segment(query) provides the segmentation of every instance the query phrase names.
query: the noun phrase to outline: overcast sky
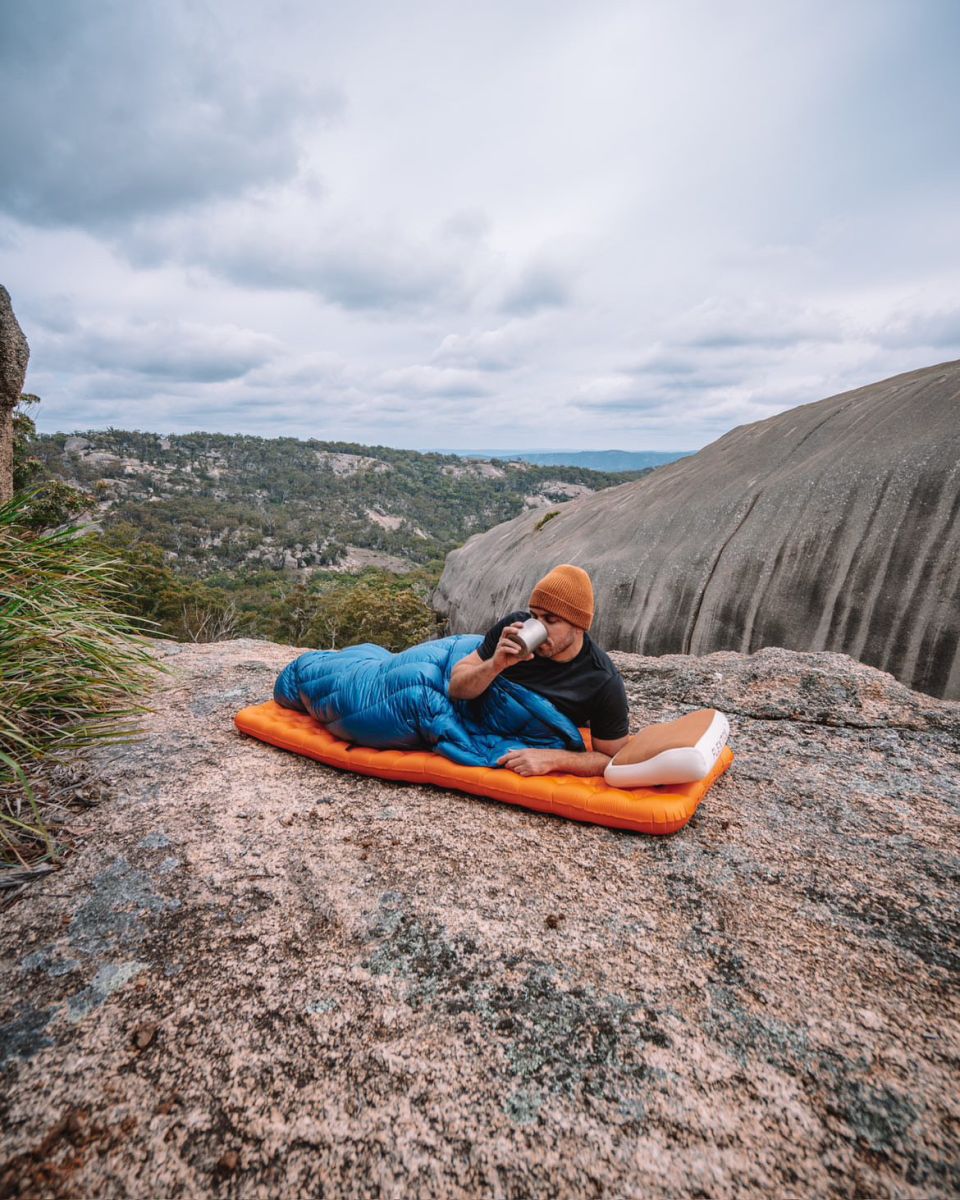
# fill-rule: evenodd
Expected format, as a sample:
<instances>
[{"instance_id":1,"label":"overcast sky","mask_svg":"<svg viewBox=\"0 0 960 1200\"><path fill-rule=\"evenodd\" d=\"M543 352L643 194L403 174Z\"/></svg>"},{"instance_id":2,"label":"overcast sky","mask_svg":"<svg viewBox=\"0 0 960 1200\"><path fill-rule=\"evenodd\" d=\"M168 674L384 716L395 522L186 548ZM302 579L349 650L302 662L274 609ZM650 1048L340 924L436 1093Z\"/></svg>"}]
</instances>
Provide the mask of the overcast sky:
<instances>
[{"instance_id":1,"label":"overcast sky","mask_svg":"<svg viewBox=\"0 0 960 1200\"><path fill-rule=\"evenodd\" d=\"M0 130L0 273L32 348L27 388L43 397L38 422L45 431L114 427L283 434L413 447L696 449L734 426L912 368L960 357L960 4L955 0L592 0L489 0L485 4L228 0L6 0L0 42L4 118Z\"/></svg>"}]
</instances>

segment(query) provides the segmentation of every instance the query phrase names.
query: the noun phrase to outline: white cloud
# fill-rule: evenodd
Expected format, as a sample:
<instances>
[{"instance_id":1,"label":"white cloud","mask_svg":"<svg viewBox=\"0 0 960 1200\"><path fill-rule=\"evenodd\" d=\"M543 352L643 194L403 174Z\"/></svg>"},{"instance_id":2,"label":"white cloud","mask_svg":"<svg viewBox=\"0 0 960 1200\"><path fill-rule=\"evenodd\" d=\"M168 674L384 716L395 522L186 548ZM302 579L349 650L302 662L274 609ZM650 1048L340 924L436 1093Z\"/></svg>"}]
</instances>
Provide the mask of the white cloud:
<instances>
[{"instance_id":1,"label":"white cloud","mask_svg":"<svg viewBox=\"0 0 960 1200\"><path fill-rule=\"evenodd\" d=\"M433 355L434 363L453 365L484 372L503 372L512 370L522 365L525 356L532 348L532 339L519 322L512 322L498 328L483 330L474 330L464 334L447 334Z\"/></svg>"},{"instance_id":2,"label":"white cloud","mask_svg":"<svg viewBox=\"0 0 960 1200\"><path fill-rule=\"evenodd\" d=\"M913 310L900 308L890 314L889 318L879 324L875 331L876 340L880 346L898 348L929 347L933 350L945 350L956 352L960 349L960 305L932 310Z\"/></svg>"},{"instance_id":3,"label":"white cloud","mask_svg":"<svg viewBox=\"0 0 960 1200\"><path fill-rule=\"evenodd\" d=\"M42 395L41 428L113 425L222 428L413 445L694 448L734 425L904 370L960 355L960 253L955 234L960 168L947 149L960 141L960 86L954 60L960 13L955 4L813 0L803 9L748 0L647 5L605 0L589 9L563 0L460 8L431 3L333 8L286 0L270 11L248 0L173 1L162 10L93 0L53 0L10 9L0 52L5 71L4 162L17 164L0 185L0 271L33 347L28 386Z\"/></svg>"},{"instance_id":4,"label":"white cloud","mask_svg":"<svg viewBox=\"0 0 960 1200\"><path fill-rule=\"evenodd\" d=\"M204 383L238 378L269 360L279 349L276 340L261 333L232 326L214 326L172 321L138 322L118 317L92 322L78 322L58 331L49 330L35 347L49 368L137 375L160 381L169 380Z\"/></svg>"},{"instance_id":5,"label":"white cloud","mask_svg":"<svg viewBox=\"0 0 960 1200\"><path fill-rule=\"evenodd\" d=\"M517 277L508 287L501 303L502 309L508 313L523 315L533 314L546 309L566 306L572 300L572 289L569 279L561 269L548 262L535 262L523 268Z\"/></svg>"},{"instance_id":6,"label":"white cloud","mask_svg":"<svg viewBox=\"0 0 960 1200\"><path fill-rule=\"evenodd\" d=\"M676 343L698 349L729 350L744 350L753 347L776 350L804 343L830 344L844 340L850 333L842 313L820 310L768 296L727 296L720 298L713 297L698 304L678 317L673 326L673 332Z\"/></svg>"},{"instance_id":7,"label":"white cloud","mask_svg":"<svg viewBox=\"0 0 960 1200\"><path fill-rule=\"evenodd\" d=\"M13 5L5 11L0 57L5 83L5 117L0 134L0 158L16 167L3 173L0 202L7 211L30 222L110 230L139 215L161 213L288 177L296 170L303 129L338 113L342 102L337 93L306 72L293 77L261 56L255 41L237 36L243 15L173 0L163 6L107 4L97 0L58 0L40 5Z\"/></svg>"},{"instance_id":8,"label":"white cloud","mask_svg":"<svg viewBox=\"0 0 960 1200\"><path fill-rule=\"evenodd\" d=\"M222 202L198 212L191 211L159 220L142 221L118 238L118 245L137 265L154 266L174 262L186 267L203 268L231 283L247 288L303 291L346 309L375 310L462 307L466 301L466 276L472 247L452 247L444 240L384 222L366 225L295 184L262 196Z\"/></svg>"},{"instance_id":9,"label":"white cloud","mask_svg":"<svg viewBox=\"0 0 960 1200\"><path fill-rule=\"evenodd\" d=\"M489 389L479 372L451 367L438 367L430 365L416 365L383 372L379 377L380 384L387 392L401 396L464 398L484 397L488 394Z\"/></svg>"}]
</instances>

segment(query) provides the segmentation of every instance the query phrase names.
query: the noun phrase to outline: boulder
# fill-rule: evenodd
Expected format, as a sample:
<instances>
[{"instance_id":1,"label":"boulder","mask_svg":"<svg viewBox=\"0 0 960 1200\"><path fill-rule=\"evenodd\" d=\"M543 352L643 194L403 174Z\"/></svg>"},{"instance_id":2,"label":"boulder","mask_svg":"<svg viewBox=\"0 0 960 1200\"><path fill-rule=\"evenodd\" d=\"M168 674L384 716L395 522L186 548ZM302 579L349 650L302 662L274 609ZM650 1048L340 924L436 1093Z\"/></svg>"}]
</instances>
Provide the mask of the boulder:
<instances>
[{"instance_id":1,"label":"boulder","mask_svg":"<svg viewBox=\"0 0 960 1200\"><path fill-rule=\"evenodd\" d=\"M6 289L0 284L0 503L10 500L13 493L13 413L21 397L29 356L29 345L14 313L10 296Z\"/></svg>"},{"instance_id":2,"label":"boulder","mask_svg":"<svg viewBox=\"0 0 960 1200\"><path fill-rule=\"evenodd\" d=\"M748 653L764 646L840 651L890 672L908 685L942 697L960 696L960 361L908 373L735 429L701 451L631 483L564 504L548 523L536 511L477 535L449 556L434 600L455 633L483 630L506 612L525 603L534 582L559 562L573 562L590 571L598 598L594 634L603 647L647 654L703 654L723 648Z\"/></svg>"},{"instance_id":3,"label":"boulder","mask_svg":"<svg viewBox=\"0 0 960 1200\"><path fill-rule=\"evenodd\" d=\"M30 885L0 923L0 1194L14 1196L417 1196L686 1196L949 1197L960 1189L956 1065L960 1049L956 848L960 807L960 705L934 700L844 656L771 651L653 658L616 654L630 696L632 727L716 703L730 714L735 762L681 834L658 839L565 821L461 794L344 774L238 735L232 713L269 696L276 673L299 652L295 648L242 640L164 648L167 674L138 741L100 749L89 763L105 798L70 821L78 847L61 869Z\"/></svg>"}]
</instances>

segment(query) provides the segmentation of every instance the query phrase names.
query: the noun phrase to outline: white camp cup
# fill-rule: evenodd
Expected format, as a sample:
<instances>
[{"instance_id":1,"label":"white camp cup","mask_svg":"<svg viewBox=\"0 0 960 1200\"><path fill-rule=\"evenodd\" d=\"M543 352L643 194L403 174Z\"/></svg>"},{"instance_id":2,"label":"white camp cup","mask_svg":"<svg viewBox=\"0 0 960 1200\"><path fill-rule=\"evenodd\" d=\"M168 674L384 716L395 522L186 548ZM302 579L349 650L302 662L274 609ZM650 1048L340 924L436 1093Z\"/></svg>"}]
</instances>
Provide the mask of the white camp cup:
<instances>
[{"instance_id":1,"label":"white camp cup","mask_svg":"<svg viewBox=\"0 0 960 1200\"><path fill-rule=\"evenodd\" d=\"M547 628L539 619L532 617L524 621L520 629L516 631L516 637L521 642L528 652L532 653L536 648L547 640L549 636Z\"/></svg>"}]
</instances>

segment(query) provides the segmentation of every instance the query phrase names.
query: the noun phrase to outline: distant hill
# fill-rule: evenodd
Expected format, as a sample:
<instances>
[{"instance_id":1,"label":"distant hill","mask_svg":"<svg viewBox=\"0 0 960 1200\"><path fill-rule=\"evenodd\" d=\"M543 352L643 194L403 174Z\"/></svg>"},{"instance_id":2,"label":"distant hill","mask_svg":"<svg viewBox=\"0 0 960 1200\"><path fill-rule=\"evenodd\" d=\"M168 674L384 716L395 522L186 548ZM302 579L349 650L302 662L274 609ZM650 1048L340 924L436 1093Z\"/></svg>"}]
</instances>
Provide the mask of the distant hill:
<instances>
[{"instance_id":1,"label":"distant hill","mask_svg":"<svg viewBox=\"0 0 960 1200\"><path fill-rule=\"evenodd\" d=\"M668 452L605 450L599 451L465 450L444 452L468 458L480 458L504 461L524 461L535 465L552 466L566 465L613 473L633 472L649 470L691 455L694 451L672 451Z\"/></svg>"},{"instance_id":2,"label":"distant hill","mask_svg":"<svg viewBox=\"0 0 960 1200\"><path fill-rule=\"evenodd\" d=\"M152 433L112 429L74 434L39 435L32 450L53 474L90 492L92 520L106 528L123 525L138 537L159 545L180 570L200 576L246 569L309 571L322 568L354 572L370 565L400 571L434 563L472 535L529 510L551 510L566 502L642 475L592 471L576 466L539 466L522 461L502 462L339 442L200 433L165 437Z\"/></svg>"}]
</instances>

